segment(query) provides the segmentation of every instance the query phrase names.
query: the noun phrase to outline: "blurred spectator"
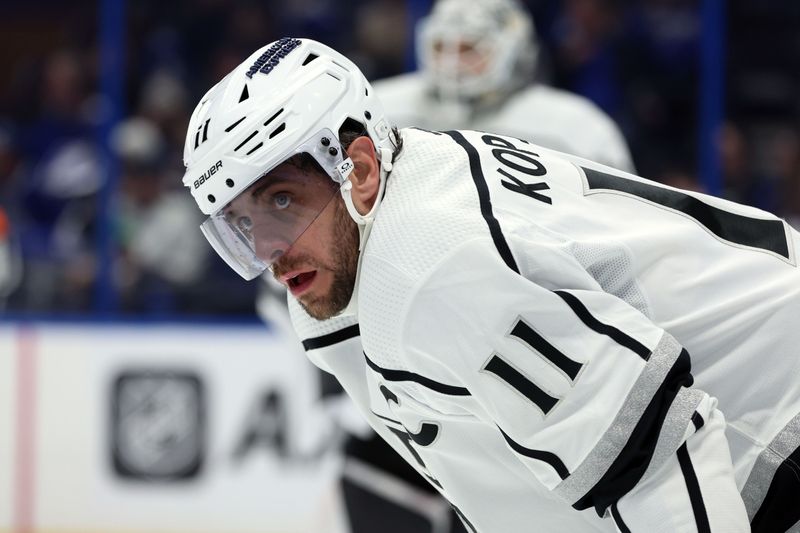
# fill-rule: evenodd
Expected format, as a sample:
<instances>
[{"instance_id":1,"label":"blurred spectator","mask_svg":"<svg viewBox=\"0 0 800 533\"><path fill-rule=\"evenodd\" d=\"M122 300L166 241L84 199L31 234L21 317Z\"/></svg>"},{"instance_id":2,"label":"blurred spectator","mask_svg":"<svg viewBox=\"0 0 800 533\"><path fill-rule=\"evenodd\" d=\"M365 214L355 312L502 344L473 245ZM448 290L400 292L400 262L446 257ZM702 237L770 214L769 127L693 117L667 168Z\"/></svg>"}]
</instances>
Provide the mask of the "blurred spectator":
<instances>
[{"instance_id":1,"label":"blurred spectator","mask_svg":"<svg viewBox=\"0 0 800 533\"><path fill-rule=\"evenodd\" d=\"M786 124L775 133L764 155L765 164L770 181L776 192L776 212L784 216L786 220L796 228L800 228L800 132L791 124Z\"/></svg>"},{"instance_id":2,"label":"blurred spectator","mask_svg":"<svg viewBox=\"0 0 800 533\"><path fill-rule=\"evenodd\" d=\"M159 129L166 138L160 142L167 143L161 147L162 152L171 151L179 153L178 147L182 147L184 133L189 117L187 108L188 90L180 78L176 76L174 72L166 69L156 69L142 82L138 115L152 122L153 126ZM177 162L164 159L170 163Z\"/></svg>"},{"instance_id":3,"label":"blurred spectator","mask_svg":"<svg viewBox=\"0 0 800 533\"><path fill-rule=\"evenodd\" d=\"M54 309L87 310L90 304L89 292L94 278L95 262L94 250L95 196L102 184L102 175L93 139L93 131L86 105L90 95L87 85L87 71L84 57L75 50L58 50L47 58L42 71L40 89L40 109L36 118L28 125L21 128L19 144L23 164L19 172L16 194L18 230L26 267L17 301L21 308L40 311Z\"/></svg>"},{"instance_id":4,"label":"blurred spectator","mask_svg":"<svg viewBox=\"0 0 800 533\"><path fill-rule=\"evenodd\" d=\"M773 182L763 173L759 171L760 167L755 164L753 147L741 128L730 122L725 124L719 133L718 137L722 170L723 187L722 196L737 202L744 203L773 212L778 212L777 197Z\"/></svg>"},{"instance_id":5,"label":"blurred spectator","mask_svg":"<svg viewBox=\"0 0 800 533\"><path fill-rule=\"evenodd\" d=\"M609 114L616 117L619 113L622 98L619 71L619 49L620 9L618 0L566 0L561 15L557 20L553 32L555 43L556 67L555 71L556 83L588 98Z\"/></svg>"},{"instance_id":6,"label":"blurred spectator","mask_svg":"<svg viewBox=\"0 0 800 533\"><path fill-rule=\"evenodd\" d=\"M11 232L8 218L2 208L0 208L0 310L5 307L7 297L16 286L18 284L21 271L20 259L11 237Z\"/></svg>"},{"instance_id":7,"label":"blurred spectator","mask_svg":"<svg viewBox=\"0 0 800 533\"><path fill-rule=\"evenodd\" d=\"M367 3L356 13L357 36L360 52L351 57L359 62L360 67L369 79L376 79L393 75L403 70L406 65L406 54L409 34L411 33L408 28L409 21L407 15L404 1L392 0L380 0Z\"/></svg>"},{"instance_id":8,"label":"blurred spectator","mask_svg":"<svg viewBox=\"0 0 800 533\"><path fill-rule=\"evenodd\" d=\"M15 144L12 136L13 126L9 123L3 121L0 125L0 205L8 205L15 185L15 177L19 164L19 158Z\"/></svg>"},{"instance_id":9,"label":"blurred spectator","mask_svg":"<svg viewBox=\"0 0 800 533\"><path fill-rule=\"evenodd\" d=\"M115 279L121 298L122 310L139 312L176 311L176 293L188 290L199 281L205 269L208 247L198 229L201 219L193 203L181 191L171 190L167 186L180 180L164 163L167 147L160 131L150 120L138 117L126 120L114 130L111 143L122 164L122 179L120 185L120 199L115 211L118 258L115 268Z\"/></svg>"},{"instance_id":10,"label":"blurred spectator","mask_svg":"<svg viewBox=\"0 0 800 533\"><path fill-rule=\"evenodd\" d=\"M697 159L696 144L698 82L698 70L700 51L700 23L699 2L695 0L645 0L631 4L624 20L624 29L617 49L626 104L619 117L631 142L637 165L644 176L665 182L667 174L675 175L675 165L694 164Z\"/></svg>"}]
</instances>

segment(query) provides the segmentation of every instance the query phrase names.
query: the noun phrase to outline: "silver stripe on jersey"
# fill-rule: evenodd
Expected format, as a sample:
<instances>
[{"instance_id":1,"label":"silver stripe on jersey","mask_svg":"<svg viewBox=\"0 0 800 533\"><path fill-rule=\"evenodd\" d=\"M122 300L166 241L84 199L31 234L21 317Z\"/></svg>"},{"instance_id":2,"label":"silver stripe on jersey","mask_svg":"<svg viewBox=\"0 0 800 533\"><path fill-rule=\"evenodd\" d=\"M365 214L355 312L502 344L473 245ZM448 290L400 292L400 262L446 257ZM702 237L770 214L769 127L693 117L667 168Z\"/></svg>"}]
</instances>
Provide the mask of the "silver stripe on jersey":
<instances>
[{"instance_id":1,"label":"silver stripe on jersey","mask_svg":"<svg viewBox=\"0 0 800 533\"><path fill-rule=\"evenodd\" d=\"M561 482L555 489L556 493L569 502L577 501L596 485L621 452L639 420L682 351L682 347L672 336L665 332L652 354L610 427L585 459L568 478ZM691 414L699 403L702 396L692 398L682 410L689 406L689 416L684 418L666 418L661 429L671 435L676 431L680 432L681 438L672 449L674 450L680 442ZM671 425L682 426L673 430L669 429Z\"/></svg>"},{"instance_id":2,"label":"silver stripe on jersey","mask_svg":"<svg viewBox=\"0 0 800 533\"><path fill-rule=\"evenodd\" d=\"M800 446L800 414L798 414L783 428L767 447L758 457L741 493L747 512L749 520L753 520L765 497L778 467ZM800 533L800 528L797 524L791 531L796 530Z\"/></svg>"}]
</instances>

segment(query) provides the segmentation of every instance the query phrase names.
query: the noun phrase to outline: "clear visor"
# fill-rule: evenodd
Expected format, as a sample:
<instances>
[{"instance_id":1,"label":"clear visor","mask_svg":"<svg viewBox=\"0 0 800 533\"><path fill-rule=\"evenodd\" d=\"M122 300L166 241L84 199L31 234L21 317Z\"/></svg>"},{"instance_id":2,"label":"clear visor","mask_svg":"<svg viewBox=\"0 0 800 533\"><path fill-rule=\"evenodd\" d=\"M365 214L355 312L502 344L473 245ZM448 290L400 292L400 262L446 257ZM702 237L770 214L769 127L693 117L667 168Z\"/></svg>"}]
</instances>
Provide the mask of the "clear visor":
<instances>
[{"instance_id":1,"label":"clear visor","mask_svg":"<svg viewBox=\"0 0 800 533\"><path fill-rule=\"evenodd\" d=\"M331 132L325 131L317 135L257 180L218 212L210 216L201 226L201 230L213 248L229 266L246 280L252 280L261 274L283 255L300 237L325 209L338 192L352 169L352 163L349 159L343 159L341 146ZM313 164L297 166L284 162L296 154L309 154L326 174L321 174Z\"/></svg>"}]
</instances>

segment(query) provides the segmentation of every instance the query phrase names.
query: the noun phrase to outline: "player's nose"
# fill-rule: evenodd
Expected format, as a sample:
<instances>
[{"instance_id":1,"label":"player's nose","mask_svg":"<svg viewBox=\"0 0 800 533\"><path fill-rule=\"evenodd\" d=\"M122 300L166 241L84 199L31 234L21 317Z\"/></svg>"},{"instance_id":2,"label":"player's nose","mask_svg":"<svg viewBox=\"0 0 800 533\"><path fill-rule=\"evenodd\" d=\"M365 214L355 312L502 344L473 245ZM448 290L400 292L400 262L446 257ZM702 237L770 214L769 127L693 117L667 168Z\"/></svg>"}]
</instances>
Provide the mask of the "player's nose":
<instances>
[{"instance_id":1,"label":"player's nose","mask_svg":"<svg viewBox=\"0 0 800 533\"><path fill-rule=\"evenodd\" d=\"M255 252L257 257L268 264L273 264L282 256L287 252L291 244L288 240L281 236L276 234L267 234L265 235L257 235L255 241Z\"/></svg>"}]
</instances>

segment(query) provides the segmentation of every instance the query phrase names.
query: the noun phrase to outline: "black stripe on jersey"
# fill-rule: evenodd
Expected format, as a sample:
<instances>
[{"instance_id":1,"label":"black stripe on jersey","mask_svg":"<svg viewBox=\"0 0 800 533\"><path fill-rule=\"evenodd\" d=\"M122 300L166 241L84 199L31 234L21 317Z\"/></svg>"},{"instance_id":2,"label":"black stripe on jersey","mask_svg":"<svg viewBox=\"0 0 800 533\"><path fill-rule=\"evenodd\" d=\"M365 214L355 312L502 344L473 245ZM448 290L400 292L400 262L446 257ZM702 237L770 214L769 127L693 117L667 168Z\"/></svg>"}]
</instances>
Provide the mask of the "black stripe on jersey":
<instances>
[{"instance_id":1,"label":"black stripe on jersey","mask_svg":"<svg viewBox=\"0 0 800 533\"><path fill-rule=\"evenodd\" d=\"M356 337L360 335L359 324L355 324L325 335L310 338L302 341L302 345L306 351L327 347L344 341Z\"/></svg>"},{"instance_id":2,"label":"black stripe on jersey","mask_svg":"<svg viewBox=\"0 0 800 533\"><path fill-rule=\"evenodd\" d=\"M421 473L430 483L442 489L442 485L434 478L425 472L428 469L426 465L419 454L411 444L411 438L406 432L394 428L390 426L386 426L389 431L397 437L412 456L417 463L421 470L424 470Z\"/></svg>"},{"instance_id":3,"label":"black stripe on jersey","mask_svg":"<svg viewBox=\"0 0 800 533\"><path fill-rule=\"evenodd\" d=\"M751 523L752 533L768 533L778 531L787 531L794 525L800 522L800 505L798 505L798 494L800 494L800 446L779 465L772 480L766 495Z\"/></svg>"},{"instance_id":4,"label":"black stripe on jersey","mask_svg":"<svg viewBox=\"0 0 800 533\"><path fill-rule=\"evenodd\" d=\"M384 397L387 403L391 401L400 406L399 398L384 385L380 385L379 390Z\"/></svg>"},{"instance_id":5,"label":"black stripe on jersey","mask_svg":"<svg viewBox=\"0 0 800 533\"><path fill-rule=\"evenodd\" d=\"M562 371L574 382L583 365L567 357L522 320L518 320L509 335L517 338L538 352Z\"/></svg>"},{"instance_id":6,"label":"black stripe on jersey","mask_svg":"<svg viewBox=\"0 0 800 533\"><path fill-rule=\"evenodd\" d=\"M558 399L549 395L500 357L495 354L484 367L485 370L494 374L527 398L542 410L545 415L558 403Z\"/></svg>"},{"instance_id":7,"label":"black stripe on jersey","mask_svg":"<svg viewBox=\"0 0 800 533\"><path fill-rule=\"evenodd\" d=\"M688 353L684 348L670 369L628 438L625 445L612 464L598 482L572 506L579 511L593 506L600 517L604 516L606 509L631 490L639 481L644 474L652 458L663 425L672 403L682 387L692 386L691 363Z\"/></svg>"},{"instance_id":8,"label":"black stripe on jersey","mask_svg":"<svg viewBox=\"0 0 800 533\"><path fill-rule=\"evenodd\" d=\"M781 220L769 220L754 218L729 212L713 206L682 192L621 177L582 167L587 178L589 189L606 189L627 193L682 213L696 221L718 237L729 242L773 252L787 259L790 257L784 224Z\"/></svg>"},{"instance_id":9,"label":"black stripe on jersey","mask_svg":"<svg viewBox=\"0 0 800 533\"><path fill-rule=\"evenodd\" d=\"M551 452L526 448L513 440L498 426L500 432L512 450L519 454L527 457L545 462L553 468L562 480L566 479L570 474L566 466L557 455Z\"/></svg>"},{"instance_id":10,"label":"black stripe on jersey","mask_svg":"<svg viewBox=\"0 0 800 533\"><path fill-rule=\"evenodd\" d=\"M383 376L383 378L389 381L412 381L436 392L448 395L457 396L469 396L471 395L468 389L461 387L440 383L429 378L408 371L400 370L386 369L379 366L375 363L364 353L366 361L369 367Z\"/></svg>"},{"instance_id":11,"label":"black stripe on jersey","mask_svg":"<svg viewBox=\"0 0 800 533\"><path fill-rule=\"evenodd\" d=\"M615 327L601 322L593 316L577 297L568 292L557 290L553 292L565 301L586 326L598 333L607 336L619 344L629 349L646 361L650 358L651 352L648 348L636 340Z\"/></svg>"},{"instance_id":12,"label":"black stripe on jersey","mask_svg":"<svg viewBox=\"0 0 800 533\"><path fill-rule=\"evenodd\" d=\"M694 425L696 430L698 430L702 428L704 424L704 421L701 415L697 412L695 412L692 416L692 421Z\"/></svg>"},{"instance_id":13,"label":"black stripe on jersey","mask_svg":"<svg viewBox=\"0 0 800 533\"><path fill-rule=\"evenodd\" d=\"M459 131L447 131L443 133L448 135L466 151L473 180L477 189L481 212L487 224L496 248L507 266L516 272L520 272L509 246L505 239L498 221L493 215L490 194L482 170L479 153L465 138Z\"/></svg>"},{"instance_id":14,"label":"black stripe on jersey","mask_svg":"<svg viewBox=\"0 0 800 533\"><path fill-rule=\"evenodd\" d=\"M610 508L611 515L620 532L621 533L631 533L631 530L627 526L623 520L620 514L616 503L613 503Z\"/></svg>"},{"instance_id":15,"label":"black stripe on jersey","mask_svg":"<svg viewBox=\"0 0 800 533\"><path fill-rule=\"evenodd\" d=\"M676 452L680 466L687 488L693 510L698 531L698 533L711 533L710 524L696 473L693 467L685 441Z\"/></svg>"}]
</instances>

